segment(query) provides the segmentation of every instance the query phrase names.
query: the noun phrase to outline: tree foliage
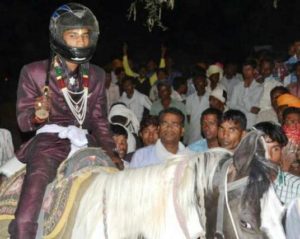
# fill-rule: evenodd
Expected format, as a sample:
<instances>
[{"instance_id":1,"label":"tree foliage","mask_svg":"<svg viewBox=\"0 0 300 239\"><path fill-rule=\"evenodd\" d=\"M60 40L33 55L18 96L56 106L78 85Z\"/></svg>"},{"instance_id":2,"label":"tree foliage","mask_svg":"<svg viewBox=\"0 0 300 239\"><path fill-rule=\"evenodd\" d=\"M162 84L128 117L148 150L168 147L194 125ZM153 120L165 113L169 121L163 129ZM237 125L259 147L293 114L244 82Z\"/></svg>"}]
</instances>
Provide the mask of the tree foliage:
<instances>
[{"instance_id":1,"label":"tree foliage","mask_svg":"<svg viewBox=\"0 0 300 239\"><path fill-rule=\"evenodd\" d=\"M172 9L174 8L175 0L133 0L128 10L128 19L132 19L136 22L138 8L140 6L147 12L146 25L147 26L149 31L153 31L151 30L156 26L161 28L166 31L167 27L162 23L162 11L164 8L173 10ZM278 8L278 2L281 0L273 0L273 6L275 9Z\"/></svg>"},{"instance_id":2,"label":"tree foliage","mask_svg":"<svg viewBox=\"0 0 300 239\"><path fill-rule=\"evenodd\" d=\"M135 22L137 15L137 9L140 4L141 4L144 9L147 13L146 27L147 26L150 32L151 30L152 32L153 27L158 26L164 30L168 29L163 24L161 20L162 15L162 11L164 8L169 9L173 9L174 7L174 1L176 0L134 0L131 4L128 11L129 11L128 18L130 19L132 18Z\"/></svg>"}]
</instances>

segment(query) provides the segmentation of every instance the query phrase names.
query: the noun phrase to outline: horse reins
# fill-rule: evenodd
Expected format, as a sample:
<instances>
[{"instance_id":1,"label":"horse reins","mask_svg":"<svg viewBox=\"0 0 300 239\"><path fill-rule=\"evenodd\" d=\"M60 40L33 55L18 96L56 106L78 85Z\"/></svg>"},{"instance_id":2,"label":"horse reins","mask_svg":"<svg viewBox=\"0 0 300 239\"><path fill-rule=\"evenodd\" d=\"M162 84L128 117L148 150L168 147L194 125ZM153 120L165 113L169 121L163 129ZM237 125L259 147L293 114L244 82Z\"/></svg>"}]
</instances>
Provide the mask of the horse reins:
<instances>
[{"instance_id":1,"label":"horse reins","mask_svg":"<svg viewBox=\"0 0 300 239\"><path fill-rule=\"evenodd\" d=\"M230 159L223 164L221 170L221 179L224 179L224 184L220 184L218 188L219 190L218 206L217 213L216 231L214 235L214 239L224 239L223 225L224 221L224 203L226 203L226 207L232 224L235 235L236 238L239 239L238 233L232 215L232 213L229 206L228 199L228 192L233 191L243 186L247 183L248 179L248 177L244 177L231 183L227 184L227 177L230 164L231 166L233 161L234 160Z\"/></svg>"}]
</instances>

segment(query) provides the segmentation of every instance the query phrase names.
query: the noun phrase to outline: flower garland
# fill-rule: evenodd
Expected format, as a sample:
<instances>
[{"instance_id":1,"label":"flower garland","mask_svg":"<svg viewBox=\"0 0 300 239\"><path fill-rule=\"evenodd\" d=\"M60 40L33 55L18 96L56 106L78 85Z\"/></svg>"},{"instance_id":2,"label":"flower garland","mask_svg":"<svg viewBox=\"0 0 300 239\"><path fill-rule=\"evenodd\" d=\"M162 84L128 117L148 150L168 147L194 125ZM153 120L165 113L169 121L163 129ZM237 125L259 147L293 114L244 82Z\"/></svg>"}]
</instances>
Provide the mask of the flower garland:
<instances>
[{"instance_id":1,"label":"flower garland","mask_svg":"<svg viewBox=\"0 0 300 239\"><path fill-rule=\"evenodd\" d=\"M67 104L73 115L76 119L79 124L80 128L82 128L83 123L85 119L87 110L87 101L89 81L88 72L88 68L80 66L81 72L83 90L79 92L75 92L71 91L67 88L64 80L62 76L63 71L57 59L55 59L54 62L54 68L56 76L56 81L63 94ZM81 95L80 99L76 102L72 97L72 95Z\"/></svg>"}]
</instances>

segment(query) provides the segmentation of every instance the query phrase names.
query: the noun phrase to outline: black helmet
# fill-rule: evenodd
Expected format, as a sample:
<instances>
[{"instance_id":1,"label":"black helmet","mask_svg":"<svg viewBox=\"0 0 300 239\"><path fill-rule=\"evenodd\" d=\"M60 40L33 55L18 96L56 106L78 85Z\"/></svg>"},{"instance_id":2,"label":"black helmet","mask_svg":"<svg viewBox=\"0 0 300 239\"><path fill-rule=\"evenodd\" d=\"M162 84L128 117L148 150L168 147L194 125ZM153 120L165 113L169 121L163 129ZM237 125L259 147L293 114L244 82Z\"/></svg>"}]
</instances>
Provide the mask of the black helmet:
<instances>
[{"instance_id":1,"label":"black helmet","mask_svg":"<svg viewBox=\"0 0 300 239\"><path fill-rule=\"evenodd\" d=\"M52 14L49 27L50 33L50 47L54 52L67 60L80 64L88 61L91 59L96 48L99 33L99 29L98 22L96 18L92 12L86 7L80 4L76 3L70 3L61 6ZM89 45L86 47L74 47L67 45L63 38L63 35L66 30L75 29L80 29L85 27L89 32Z\"/></svg>"}]
</instances>

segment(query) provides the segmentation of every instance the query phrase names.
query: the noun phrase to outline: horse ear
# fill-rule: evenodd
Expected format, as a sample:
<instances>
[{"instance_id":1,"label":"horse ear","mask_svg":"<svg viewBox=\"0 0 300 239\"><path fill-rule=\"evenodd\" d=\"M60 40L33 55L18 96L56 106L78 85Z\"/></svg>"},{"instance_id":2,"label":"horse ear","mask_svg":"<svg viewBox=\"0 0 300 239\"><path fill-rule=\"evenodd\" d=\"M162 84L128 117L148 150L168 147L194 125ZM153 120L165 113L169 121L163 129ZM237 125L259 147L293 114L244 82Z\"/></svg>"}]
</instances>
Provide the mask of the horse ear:
<instances>
[{"instance_id":1,"label":"horse ear","mask_svg":"<svg viewBox=\"0 0 300 239\"><path fill-rule=\"evenodd\" d=\"M249 167L255 153L256 153L259 147L261 151L261 147L263 143L260 140L263 134L262 132L257 130L253 130L246 134L246 135L241 141L234 153L233 159L233 163L237 171L237 175L240 176L238 177L247 175Z\"/></svg>"}]
</instances>

